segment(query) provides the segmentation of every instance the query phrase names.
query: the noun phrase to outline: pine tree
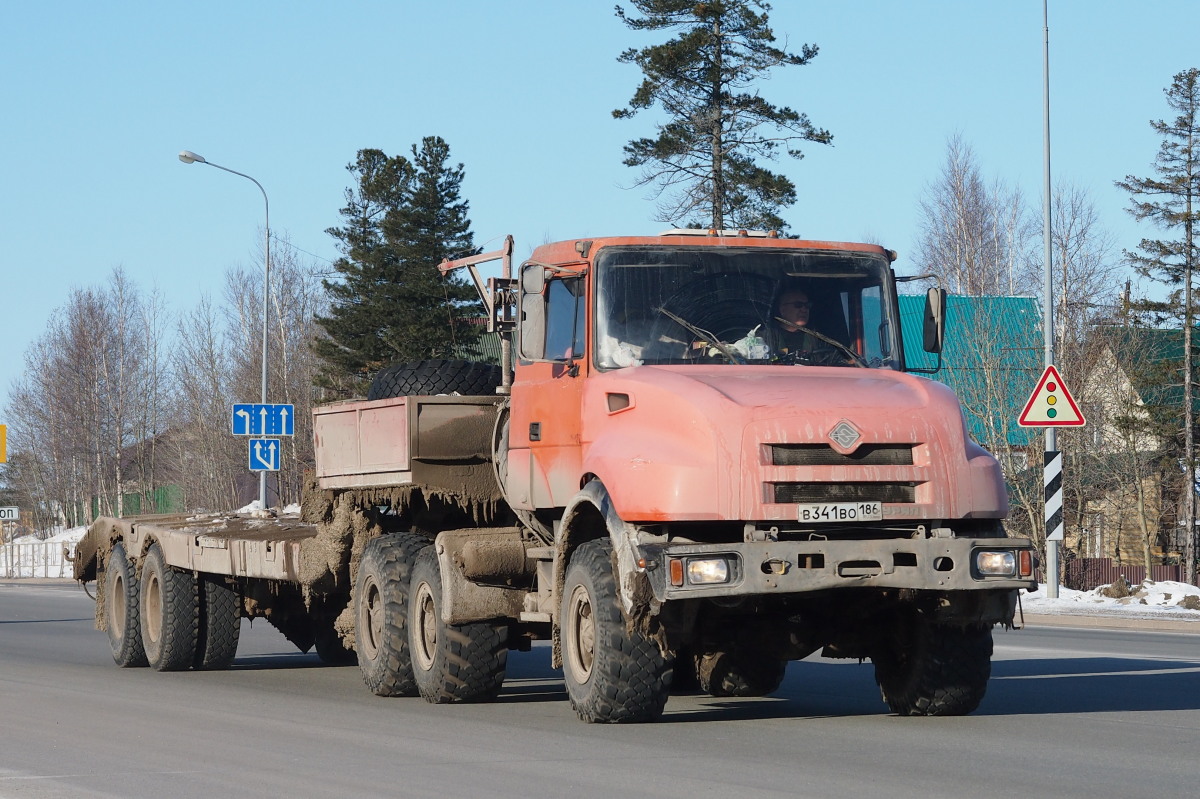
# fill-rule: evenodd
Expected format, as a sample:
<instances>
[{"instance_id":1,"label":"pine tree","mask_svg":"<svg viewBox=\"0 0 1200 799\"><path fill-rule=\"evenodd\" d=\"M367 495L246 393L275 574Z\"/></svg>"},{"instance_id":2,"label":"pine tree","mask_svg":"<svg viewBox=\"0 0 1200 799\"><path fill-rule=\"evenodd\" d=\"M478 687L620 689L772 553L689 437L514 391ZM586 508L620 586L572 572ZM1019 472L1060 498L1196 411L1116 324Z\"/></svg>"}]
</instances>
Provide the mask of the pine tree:
<instances>
[{"instance_id":1,"label":"pine tree","mask_svg":"<svg viewBox=\"0 0 1200 799\"><path fill-rule=\"evenodd\" d=\"M769 103L750 87L773 67L808 64L819 49L806 43L796 55L774 46L775 37L768 23L769 4L755 0L726 0L718 3L689 0L631 0L631 5L644 16L632 17L619 5L615 13L631 30L678 30L678 35L666 43L624 51L617 60L638 65L645 75L627 108L613 111L614 118L628 118L657 104L669 115L655 138L637 138L625 145L625 165L643 168L638 185L658 184L659 221L699 226L786 229L779 212L797 200L794 182L759 165L759 158L774 159L782 150L795 159L804 157L796 142L832 143L831 133L813 126L805 114Z\"/></svg>"},{"instance_id":2,"label":"pine tree","mask_svg":"<svg viewBox=\"0 0 1200 799\"><path fill-rule=\"evenodd\" d=\"M477 338L477 328L462 324L461 317L479 314L474 290L459 277L443 278L434 267L442 260L473 250L467 202L461 198L462 165L449 166L449 146L439 137L425 137L420 148L412 146L412 158L389 156L377 149L363 149L347 169L355 178L355 186L346 190L346 205L340 210L345 225L326 231L338 240L343 256L333 266L342 279L323 282L330 299L329 315L318 319L326 335L313 344L325 364L316 384L343 395L362 393L374 373L392 363L458 355Z\"/></svg>"},{"instance_id":3,"label":"pine tree","mask_svg":"<svg viewBox=\"0 0 1200 799\"><path fill-rule=\"evenodd\" d=\"M1197 265L1197 233L1200 223L1200 69L1193 68L1176 74L1170 87L1165 90L1167 104L1179 114L1169 122L1159 120L1151 122L1152 128L1163 137L1154 165L1155 178L1128 177L1116 184L1131 194L1130 213L1138 220L1149 220L1161 229L1178 237L1170 240L1144 239L1139 243L1139 252L1126 252L1128 259L1140 274L1172 287L1170 298L1153 309L1175 316L1183 326L1183 392L1182 405L1185 469L1189 475L1195 475L1193 340L1195 313L1192 295L1193 274ZM1185 579L1194 584L1197 576L1196 494L1194 480L1188 480L1184 490Z\"/></svg>"}]
</instances>

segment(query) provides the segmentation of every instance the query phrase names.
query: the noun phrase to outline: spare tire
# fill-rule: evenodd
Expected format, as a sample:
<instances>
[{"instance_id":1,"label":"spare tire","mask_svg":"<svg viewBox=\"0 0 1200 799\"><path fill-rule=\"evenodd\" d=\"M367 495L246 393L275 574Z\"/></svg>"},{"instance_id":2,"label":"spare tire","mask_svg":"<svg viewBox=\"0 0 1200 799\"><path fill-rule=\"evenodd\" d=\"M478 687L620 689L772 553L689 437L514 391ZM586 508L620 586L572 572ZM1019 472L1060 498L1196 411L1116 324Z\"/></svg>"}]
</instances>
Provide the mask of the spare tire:
<instances>
[{"instance_id":1,"label":"spare tire","mask_svg":"<svg viewBox=\"0 0 1200 799\"><path fill-rule=\"evenodd\" d=\"M501 383L502 375L500 366L495 364L454 360L426 360L392 365L378 372L369 389L367 399L372 400L406 396L453 394L472 396L495 395L495 390Z\"/></svg>"}]
</instances>

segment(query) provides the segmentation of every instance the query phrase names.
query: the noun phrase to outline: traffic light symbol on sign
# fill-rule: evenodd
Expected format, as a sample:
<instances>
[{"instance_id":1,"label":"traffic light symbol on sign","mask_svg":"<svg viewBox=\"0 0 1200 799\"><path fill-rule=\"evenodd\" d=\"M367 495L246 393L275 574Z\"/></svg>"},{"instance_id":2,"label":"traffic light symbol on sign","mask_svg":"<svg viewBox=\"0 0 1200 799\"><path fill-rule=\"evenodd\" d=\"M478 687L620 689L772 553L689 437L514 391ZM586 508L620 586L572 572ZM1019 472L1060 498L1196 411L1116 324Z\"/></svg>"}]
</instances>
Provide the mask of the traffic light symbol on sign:
<instances>
[{"instance_id":1,"label":"traffic light symbol on sign","mask_svg":"<svg viewBox=\"0 0 1200 799\"><path fill-rule=\"evenodd\" d=\"M1043 373L1018 420L1020 426L1084 426L1085 420L1069 391L1054 366L1048 366Z\"/></svg>"}]
</instances>

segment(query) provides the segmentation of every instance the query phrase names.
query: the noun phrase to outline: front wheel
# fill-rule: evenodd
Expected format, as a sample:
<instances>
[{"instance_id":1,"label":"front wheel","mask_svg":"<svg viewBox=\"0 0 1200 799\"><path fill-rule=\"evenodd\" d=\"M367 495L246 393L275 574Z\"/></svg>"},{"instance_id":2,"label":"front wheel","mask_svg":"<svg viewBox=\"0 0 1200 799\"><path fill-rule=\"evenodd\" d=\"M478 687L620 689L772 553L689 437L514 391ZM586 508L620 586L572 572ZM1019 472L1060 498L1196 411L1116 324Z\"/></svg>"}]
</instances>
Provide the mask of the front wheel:
<instances>
[{"instance_id":1,"label":"front wheel","mask_svg":"<svg viewBox=\"0 0 1200 799\"><path fill-rule=\"evenodd\" d=\"M950 716L965 715L976 709L984 697L990 675L993 646L990 626L970 626L963 628L939 625L919 617L908 625L901 625L907 631L873 656L876 680L884 700L896 714L910 716Z\"/></svg>"},{"instance_id":2,"label":"front wheel","mask_svg":"<svg viewBox=\"0 0 1200 799\"><path fill-rule=\"evenodd\" d=\"M586 722L613 723L654 721L662 714L672 684L672 664L655 643L639 633L627 631L619 605L611 558L611 544L606 538L585 543L576 550L566 571L560 617L564 678L570 701L578 716Z\"/></svg>"}]
</instances>

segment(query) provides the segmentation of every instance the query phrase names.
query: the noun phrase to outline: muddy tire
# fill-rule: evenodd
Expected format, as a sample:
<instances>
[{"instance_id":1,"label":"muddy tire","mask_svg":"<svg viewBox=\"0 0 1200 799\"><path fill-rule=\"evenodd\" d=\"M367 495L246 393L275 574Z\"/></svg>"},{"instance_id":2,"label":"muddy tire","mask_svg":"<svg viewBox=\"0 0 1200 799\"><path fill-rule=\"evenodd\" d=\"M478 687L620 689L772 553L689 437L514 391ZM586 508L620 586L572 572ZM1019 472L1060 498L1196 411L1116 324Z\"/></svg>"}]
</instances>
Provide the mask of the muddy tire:
<instances>
[{"instance_id":1,"label":"muddy tire","mask_svg":"<svg viewBox=\"0 0 1200 799\"><path fill-rule=\"evenodd\" d=\"M200 575L198 587L199 613L198 637L195 656L194 667L201 670L227 670L235 659L240 633L240 601L238 595L223 577L214 575Z\"/></svg>"},{"instance_id":2,"label":"muddy tire","mask_svg":"<svg viewBox=\"0 0 1200 799\"><path fill-rule=\"evenodd\" d=\"M171 671L186 670L193 665L197 650L199 619L199 607L196 581L192 574L171 569L166 563L160 547L155 543L149 550L143 562L140 583L141 636L149 666L159 671Z\"/></svg>"},{"instance_id":3,"label":"muddy tire","mask_svg":"<svg viewBox=\"0 0 1200 799\"><path fill-rule=\"evenodd\" d=\"M354 593L357 660L365 683L374 694L380 696L414 696L417 690L413 675L407 635L409 584L412 567L420 551L428 546L428 540L408 533L383 535L370 541L365 548L358 569Z\"/></svg>"},{"instance_id":4,"label":"muddy tire","mask_svg":"<svg viewBox=\"0 0 1200 799\"><path fill-rule=\"evenodd\" d=\"M418 558L412 573L409 614L409 640L414 676L421 696L435 704L493 701L500 692L504 679L507 660L507 623L482 622L460 625L447 625L441 619L442 591L441 576L436 551L429 545Z\"/></svg>"},{"instance_id":5,"label":"muddy tire","mask_svg":"<svg viewBox=\"0 0 1200 799\"><path fill-rule=\"evenodd\" d=\"M616 582L611 561L611 543L605 539L585 543L575 551L566 571L560 616L564 679L572 707L581 719L590 723L631 723L652 721L661 716L670 691L672 679L672 662L660 652L657 644L638 633L628 633L618 602Z\"/></svg>"},{"instance_id":6,"label":"muddy tire","mask_svg":"<svg viewBox=\"0 0 1200 799\"><path fill-rule=\"evenodd\" d=\"M494 395L501 382L501 369L499 365L457 360L425 360L393 365L382 370L377 374L368 390L368 400L373 400L396 397L447 394L458 394L466 396Z\"/></svg>"},{"instance_id":7,"label":"muddy tire","mask_svg":"<svg viewBox=\"0 0 1200 799\"><path fill-rule=\"evenodd\" d=\"M105 574L105 605L107 616L107 632L114 660L119 667L145 667L148 663L141 638L139 603L139 586L133 565L129 560L123 545L118 542L113 547L107 560Z\"/></svg>"},{"instance_id":8,"label":"muddy tire","mask_svg":"<svg viewBox=\"0 0 1200 799\"><path fill-rule=\"evenodd\" d=\"M787 661L762 654L751 649L739 649L732 651L711 652L696 658L696 668L700 688L713 697L761 697L772 693L779 688L785 676Z\"/></svg>"},{"instance_id":9,"label":"muddy tire","mask_svg":"<svg viewBox=\"0 0 1200 799\"><path fill-rule=\"evenodd\" d=\"M962 628L938 626L921 618L906 626L905 640L896 641L873 658L876 680L880 687L882 696L893 712L905 716L955 716L968 714L977 708L984 696L990 675L993 645L990 625Z\"/></svg>"}]
</instances>

